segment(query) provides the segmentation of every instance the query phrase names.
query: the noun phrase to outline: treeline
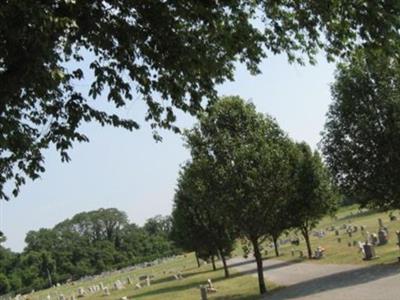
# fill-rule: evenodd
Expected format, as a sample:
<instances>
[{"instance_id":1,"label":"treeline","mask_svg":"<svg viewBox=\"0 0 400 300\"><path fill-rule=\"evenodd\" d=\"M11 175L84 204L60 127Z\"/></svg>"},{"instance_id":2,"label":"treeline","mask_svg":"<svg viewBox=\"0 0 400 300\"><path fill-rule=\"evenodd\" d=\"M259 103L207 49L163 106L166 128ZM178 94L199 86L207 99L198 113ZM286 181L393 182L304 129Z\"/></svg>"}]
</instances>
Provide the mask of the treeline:
<instances>
[{"instance_id":1,"label":"treeline","mask_svg":"<svg viewBox=\"0 0 400 300\"><path fill-rule=\"evenodd\" d=\"M294 142L282 131L276 121L269 116L258 113L253 105L244 101L238 97L226 97L213 104L206 113L200 116L198 124L191 130L185 132L186 144L191 153L191 158L181 169L174 201L172 235L179 246L187 250L195 251L201 256L221 256L226 278L230 274L225 259L232 251L235 240L241 238L248 242L252 249L257 263L260 293L267 291L263 276L262 245L268 238L276 244L279 236L290 229L298 230L305 238L310 259L313 253L309 238L309 233L323 216L335 211L339 198L334 184L318 153L312 151L307 144ZM274 247L278 256L278 248Z\"/></svg>"},{"instance_id":2,"label":"treeline","mask_svg":"<svg viewBox=\"0 0 400 300\"><path fill-rule=\"evenodd\" d=\"M104 271L117 269L158 258L176 254L177 250L169 238L171 227L170 217L157 216L147 220L142 228L133 223L129 223L126 213L112 208L80 213L58 224L51 229L43 229L28 232L25 240L26 246L22 253L15 253L10 250L0 246L0 295L11 291L20 293L24 293L48 287L54 284L77 279L83 276L98 274Z\"/></svg>"}]
</instances>

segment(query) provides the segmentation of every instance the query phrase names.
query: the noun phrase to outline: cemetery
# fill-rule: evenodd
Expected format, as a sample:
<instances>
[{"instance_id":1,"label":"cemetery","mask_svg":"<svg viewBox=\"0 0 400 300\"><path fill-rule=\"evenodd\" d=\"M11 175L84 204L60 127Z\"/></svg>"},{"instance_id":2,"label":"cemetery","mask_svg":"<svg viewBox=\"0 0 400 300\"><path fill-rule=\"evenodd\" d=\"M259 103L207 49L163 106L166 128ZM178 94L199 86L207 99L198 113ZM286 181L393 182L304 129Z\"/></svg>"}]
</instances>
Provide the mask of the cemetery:
<instances>
[{"instance_id":1,"label":"cemetery","mask_svg":"<svg viewBox=\"0 0 400 300\"><path fill-rule=\"evenodd\" d=\"M99 276L89 277L76 282L72 282L62 285L57 284L53 288L36 292L23 296L17 295L16 299L46 300L101 299L203 299L230 299L231 295L240 294L242 299L258 299L257 280L250 274L241 274L239 269L231 268L232 277L225 280L221 266L217 271L213 271L211 265L205 262L198 268L193 254L187 254L147 263L113 272L107 272ZM369 265L398 263L400 235L400 221L392 216L399 216L399 212L385 213L360 211L356 205L339 209L335 217L325 216L311 234L310 240L313 248L313 259L309 259L305 256L306 251L304 239L294 231L284 234L278 239L280 260L296 263L301 261L312 264L338 264L370 266ZM271 243L267 242L263 246L264 259L276 259ZM232 256L243 257L244 253L239 241ZM277 285L269 281L268 285L273 294ZM219 261L217 265L222 266ZM247 256L252 257L251 253Z\"/></svg>"},{"instance_id":2,"label":"cemetery","mask_svg":"<svg viewBox=\"0 0 400 300\"><path fill-rule=\"evenodd\" d=\"M319 259L312 260L312 263L325 264L359 264L366 265L392 263L398 260L400 255L399 240L397 232L400 230L400 222L396 217L400 216L398 212L394 212L391 216L385 212L380 212L361 213L356 206L340 208L334 218L327 216L323 218L310 238L312 246L315 252L319 246L325 249L323 256ZM306 252L304 240L301 235L294 232L289 232L288 237L295 237L299 239L299 244L292 244L285 243L285 236L280 239L280 255L279 259L283 260L308 261L308 259L301 254ZM275 258L273 251L266 251L270 254L266 257ZM264 246L268 250L273 250L268 243Z\"/></svg>"},{"instance_id":3,"label":"cemetery","mask_svg":"<svg viewBox=\"0 0 400 300\"><path fill-rule=\"evenodd\" d=\"M394 1L242 1L93 1L59 0L37 1L9 0L0 6L0 92L0 300L108 300L149 299L153 300L192 299L210 300L285 299L397 299L400 292L400 191L399 186L400 140L400 6ZM76 150L77 144L91 142L86 149ZM73 161L70 168L61 168L59 164ZM144 134L125 135L140 129ZM301 73L296 66L303 66L306 71Z\"/></svg>"}]
</instances>

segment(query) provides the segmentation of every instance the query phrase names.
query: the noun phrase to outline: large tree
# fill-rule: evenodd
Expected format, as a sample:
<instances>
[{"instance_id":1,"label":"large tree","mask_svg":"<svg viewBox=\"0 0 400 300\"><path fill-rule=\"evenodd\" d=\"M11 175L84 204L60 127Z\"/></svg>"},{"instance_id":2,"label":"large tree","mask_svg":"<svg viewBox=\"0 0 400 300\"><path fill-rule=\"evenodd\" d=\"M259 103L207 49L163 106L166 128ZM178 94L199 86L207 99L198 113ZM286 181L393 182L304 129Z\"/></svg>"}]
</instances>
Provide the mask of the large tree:
<instances>
[{"instance_id":1,"label":"large tree","mask_svg":"<svg viewBox=\"0 0 400 300\"><path fill-rule=\"evenodd\" d=\"M365 206L371 206L383 209L400 209L400 65L399 59L394 56L389 56L379 50L367 51L357 50L350 59L338 65L336 75L335 82L332 87L333 102L329 109L322 144L322 149L329 167L334 175L337 182L345 194Z\"/></svg>"},{"instance_id":2,"label":"large tree","mask_svg":"<svg viewBox=\"0 0 400 300\"><path fill-rule=\"evenodd\" d=\"M174 201L174 210L173 214L175 221L175 230L186 236L185 240L188 238L194 240L189 242L192 247L200 253L205 250L209 252L212 258L215 253L220 254L226 278L230 276L226 260L232 251L236 236L229 214L226 213L222 204L226 195L221 191L220 176L217 169L213 166L213 162L205 158L196 157L195 159L187 163L181 171L177 189Z\"/></svg>"},{"instance_id":3,"label":"large tree","mask_svg":"<svg viewBox=\"0 0 400 300\"><path fill-rule=\"evenodd\" d=\"M338 195L332 179L327 169L324 165L318 152L313 152L306 143L297 144L298 150L293 172L294 183L294 189L289 198L290 199L287 206L287 218L290 220L291 226L299 230L304 237L307 247L308 257L312 259L312 251L309 236L310 231L315 228L322 217L335 211L338 201Z\"/></svg>"},{"instance_id":4,"label":"large tree","mask_svg":"<svg viewBox=\"0 0 400 300\"><path fill-rule=\"evenodd\" d=\"M260 244L269 236L272 223L276 221L272 216L275 212L276 204L287 199L286 195L289 191L290 173L289 157L292 150L291 143L275 121L270 117L256 112L254 105L245 102L238 97L226 97L215 103L208 112L201 117L198 125L190 132L188 142L191 147L192 157L206 156L210 158L219 169L224 170L224 174L219 182L220 188L226 195L224 199L224 213L229 216L240 235L250 241L252 244L257 265L260 293L266 293L266 287L264 279L262 255L260 249Z\"/></svg>"},{"instance_id":5,"label":"large tree","mask_svg":"<svg viewBox=\"0 0 400 300\"><path fill-rule=\"evenodd\" d=\"M78 130L83 122L95 121L132 130L139 127L137 120L121 118L116 108L115 114L102 110L97 100L102 96L117 108L123 107L135 99L142 99L148 106L146 117L155 126L178 129L173 126L176 109L195 114L201 110L205 103L216 98L215 85L233 78L235 61L244 62L252 73L258 73L257 65L268 54L285 53L290 61L304 62L308 58L312 63L319 48L325 50L329 58L345 55L355 44L370 45L392 51L397 49L399 18L398 2L376 1L280 1L218 0L198 1L154 0L150 1L110 0L92 2L83 0L3 0L0 7L0 198L7 198L9 194L4 186L7 181L14 183L13 194L17 195L20 187L27 178L36 179L44 169L43 150L54 144L64 161L69 161L68 150L75 141L87 141L88 137ZM78 86L82 83L89 87L85 93Z\"/></svg>"}]
</instances>

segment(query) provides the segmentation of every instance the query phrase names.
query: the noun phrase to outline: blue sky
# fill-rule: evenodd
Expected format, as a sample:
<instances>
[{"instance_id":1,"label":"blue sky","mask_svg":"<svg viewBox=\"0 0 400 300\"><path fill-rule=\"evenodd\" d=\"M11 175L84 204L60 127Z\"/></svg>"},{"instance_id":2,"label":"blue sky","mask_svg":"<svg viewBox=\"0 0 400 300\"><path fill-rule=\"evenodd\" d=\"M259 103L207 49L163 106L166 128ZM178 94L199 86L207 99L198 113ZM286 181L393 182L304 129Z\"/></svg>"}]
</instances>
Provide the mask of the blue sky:
<instances>
[{"instance_id":1,"label":"blue sky","mask_svg":"<svg viewBox=\"0 0 400 300\"><path fill-rule=\"evenodd\" d=\"M143 120L145 106L139 102L135 102L122 110L122 115L132 116L141 122L142 128L133 132L90 124L83 125L82 129L90 138L90 143L76 144L71 152L72 161L67 164L61 163L59 156L54 150L47 150L46 155L46 171L40 179L23 187L19 197L8 202L0 201L0 228L7 237L6 247L19 252L23 249L26 232L44 227L52 227L57 223L79 212L108 207L114 207L126 211L131 221L141 225L148 218L158 214L167 214L171 213L173 195L179 167L189 156L183 145L181 137L171 132L161 132L164 139L162 143L156 143L152 137L150 128ZM228 82L218 88L220 95L238 95L253 102L259 111L272 115L286 132L295 140L308 142L314 149L319 141L330 99L330 84L333 80L334 65L327 63L324 57L320 55L317 66L289 65L285 56L274 56L265 60L261 66L262 74L252 77L243 66L238 66L234 82ZM189 128L195 120L188 116L179 114L179 125Z\"/></svg>"}]
</instances>

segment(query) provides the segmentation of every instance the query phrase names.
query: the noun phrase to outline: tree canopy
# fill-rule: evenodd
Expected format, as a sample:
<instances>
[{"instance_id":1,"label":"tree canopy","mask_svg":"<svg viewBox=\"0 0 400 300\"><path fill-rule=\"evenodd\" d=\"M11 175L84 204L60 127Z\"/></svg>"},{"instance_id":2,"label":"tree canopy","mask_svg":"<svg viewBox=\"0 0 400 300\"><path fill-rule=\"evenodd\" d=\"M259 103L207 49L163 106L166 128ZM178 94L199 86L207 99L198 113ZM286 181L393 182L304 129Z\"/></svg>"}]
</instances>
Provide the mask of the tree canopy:
<instances>
[{"instance_id":1,"label":"tree canopy","mask_svg":"<svg viewBox=\"0 0 400 300\"><path fill-rule=\"evenodd\" d=\"M333 214L337 208L338 200L338 195L329 172L323 163L318 152L313 152L307 144L303 143L296 144L298 149L294 171L294 189L289 198L288 205L286 206L287 214L286 216L289 221L291 227L299 230L305 239L309 258L312 258L312 251L308 233L317 225L321 218L328 214Z\"/></svg>"},{"instance_id":2,"label":"tree canopy","mask_svg":"<svg viewBox=\"0 0 400 300\"><path fill-rule=\"evenodd\" d=\"M266 288L263 275L260 245L268 236L271 228L276 219L272 217L280 201L286 201L290 183L290 165L289 160L292 151L291 142L278 125L271 117L256 112L254 105L247 103L238 97L225 97L213 104L208 111L200 117L199 122L187 135L187 141L193 159L205 156L216 168L223 175L219 177L218 188L225 195L224 200L219 202L220 208L229 218L238 235L247 239L252 243L257 264L259 280L260 292L265 294Z\"/></svg>"},{"instance_id":3,"label":"tree canopy","mask_svg":"<svg viewBox=\"0 0 400 300\"><path fill-rule=\"evenodd\" d=\"M174 205L173 216L175 220L175 232L181 237L176 240L183 242L190 247L189 249L200 253L204 252L211 256L219 254L222 260L226 277L230 277L226 261L226 256L229 256L233 249L236 237L235 233L235 229L231 222L230 215L225 211L223 203L228 195L224 194L220 184L222 178L214 166L212 161L205 158L196 157L182 168L174 200Z\"/></svg>"},{"instance_id":4,"label":"tree canopy","mask_svg":"<svg viewBox=\"0 0 400 300\"><path fill-rule=\"evenodd\" d=\"M0 294L12 291L16 293L26 293L34 289L41 289L49 287L53 284L83 277L134 265L138 263L151 261L155 259L170 256L179 252L172 242L164 233L156 232L149 232L144 228L128 222L127 218L125 213L114 208L110 208L80 213L58 224L52 228L28 232L25 240L26 246L22 253L14 253L0 245Z\"/></svg>"},{"instance_id":5,"label":"tree canopy","mask_svg":"<svg viewBox=\"0 0 400 300\"><path fill-rule=\"evenodd\" d=\"M0 197L8 199L9 195L4 186L9 181L13 183L12 194L17 195L20 187L28 178L35 179L45 170L43 150L53 145L60 153L63 161L69 161L68 151L74 142L89 141L78 128L83 122L96 121L103 125L119 126L131 130L139 127L138 120L121 117L118 109L140 97L147 105L148 110L145 117L152 125L178 130L174 124L176 109L197 115L207 103L216 99L216 85L233 78L235 62L240 61L253 73L259 72L257 65L269 54L285 53L290 61L303 62L307 60L313 61L318 50L323 49L329 58L345 55L357 45L377 47L396 53L398 40L399 8L398 2L332 0L327 2L246 0L192 1L130 1L126 0L91 2L80 0L53 0L47 1L7 0L0 4L0 147ZM103 96L117 108L115 114L102 110L97 100ZM84 81L89 86L87 94L76 86Z\"/></svg>"},{"instance_id":6,"label":"tree canopy","mask_svg":"<svg viewBox=\"0 0 400 300\"><path fill-rule=\"evenodd\" d=\"M400 147L398 142L400 138L400 66L398 58L386 55L383 51L368 51L358 50L346 61L338 65L336 75L335 82L332 87L333 102L328 112L322 144L322 149L328 165L346 196L354 199L365 206L371 206L383 209L400 209Z\"/></svg>"}]
</instances>

